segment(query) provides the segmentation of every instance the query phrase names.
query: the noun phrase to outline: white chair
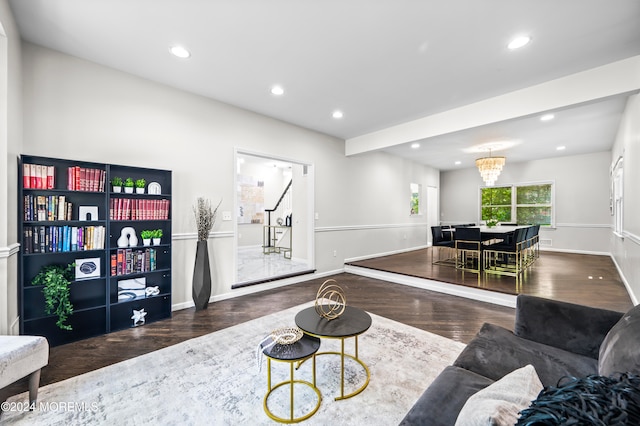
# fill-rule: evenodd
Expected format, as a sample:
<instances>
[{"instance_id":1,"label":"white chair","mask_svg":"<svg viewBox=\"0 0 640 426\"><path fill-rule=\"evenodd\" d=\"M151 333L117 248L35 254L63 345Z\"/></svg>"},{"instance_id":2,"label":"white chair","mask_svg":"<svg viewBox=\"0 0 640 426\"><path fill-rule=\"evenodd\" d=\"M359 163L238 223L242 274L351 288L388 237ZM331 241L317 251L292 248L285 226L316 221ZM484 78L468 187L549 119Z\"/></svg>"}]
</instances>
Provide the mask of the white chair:
<instances>
[{"instance_id":1,"label":"white chair","mask_svg":"<svg viewBox=\"0 0 640 426\"><path fill-rule=\"evenodd\" d=\"M45 337L33 336L0 336L0 389L5 387L15 382L24 377L29 376L29 398L30 406L34 405L37 399L37 395L39 386L41 368L48 364L49 348L48 342Z\"/></svg>"}]
</instances>

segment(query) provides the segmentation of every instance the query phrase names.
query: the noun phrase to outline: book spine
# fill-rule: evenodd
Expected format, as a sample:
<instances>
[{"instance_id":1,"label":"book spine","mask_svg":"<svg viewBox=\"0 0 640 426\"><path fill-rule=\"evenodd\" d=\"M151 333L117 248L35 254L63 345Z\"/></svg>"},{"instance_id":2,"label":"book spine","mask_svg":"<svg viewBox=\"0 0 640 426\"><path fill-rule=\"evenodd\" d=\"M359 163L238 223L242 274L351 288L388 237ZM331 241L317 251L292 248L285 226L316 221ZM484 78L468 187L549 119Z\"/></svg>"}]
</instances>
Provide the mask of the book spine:
<instances>
[{"instance_id":1,"label":"book spine","mask_svg":"<svg viewBox=\"0 0 640 426\"><path fill-rule=\"evenodd\" d=\"M23 164L23 188L27 189L31 188L31 171L30 164Z\"/></svg>"},{"instance_id":2,"label":"book spine","mask_svg":"<svg viewBox=\"0 0 640 426\"><path fill-rule=\"evenodd\" d=\"M47 189L54 189L55 187L55 167L53 166L47 166Z\"/></svg>"},{"instance_id":3,"label":"book spine","mask_svg":"<svg viewBox=\"0 0 640 426\"><path fill-rule=\"evenodd\" d=\"M117 254L111 254L110 257L110 274L111 276L115 276L117 273Z\"/></svg>"}]
</instances>

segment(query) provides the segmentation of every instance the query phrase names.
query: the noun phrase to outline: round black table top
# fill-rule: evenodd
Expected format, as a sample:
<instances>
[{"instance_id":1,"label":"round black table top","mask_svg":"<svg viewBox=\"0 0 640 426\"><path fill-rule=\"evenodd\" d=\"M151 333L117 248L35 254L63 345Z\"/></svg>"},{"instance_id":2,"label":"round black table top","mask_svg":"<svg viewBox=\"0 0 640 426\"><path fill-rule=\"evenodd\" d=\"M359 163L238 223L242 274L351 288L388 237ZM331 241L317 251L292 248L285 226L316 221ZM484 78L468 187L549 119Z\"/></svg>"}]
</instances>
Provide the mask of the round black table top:
<instances>
[{"instance_id":1,"label":"round black table top","mask_svg":"<svg viewBox=\"0 0 640 426\"><path fill-rule=\"evenodd\" d=\"M287 345L273 344L272 338L269 338L260 344L263 354L270 358L285 361L292 361L305 359L317 352L320 346L320 339L316 337L304 334L302 338L296 342Z\"/></svg>"},{"instance_id":2,"label":"round black table top","mask_svg":"<svg viewBox=\"0 0 640 426\"><path fill-rule=\"evenodd\" d=\"M322 317L316 312L315 307L306 308L298 313L295 318L295 322L297 326L306 333L316 336L334 338L343 338L355 336L363 333L370 328L372 321L371 316L366 312L358 308L350 306L346 306L342 315L335 319L329 320Z\"/></svg>"}]
</instances>

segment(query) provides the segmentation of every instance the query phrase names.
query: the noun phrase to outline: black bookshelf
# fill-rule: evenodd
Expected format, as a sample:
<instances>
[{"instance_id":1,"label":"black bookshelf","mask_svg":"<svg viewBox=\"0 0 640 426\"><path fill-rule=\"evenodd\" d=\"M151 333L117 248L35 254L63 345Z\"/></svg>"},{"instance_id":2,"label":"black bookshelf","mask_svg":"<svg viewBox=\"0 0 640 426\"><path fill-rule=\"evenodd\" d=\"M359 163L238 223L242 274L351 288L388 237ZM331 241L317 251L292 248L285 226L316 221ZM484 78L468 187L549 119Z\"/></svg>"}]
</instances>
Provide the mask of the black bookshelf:
<instances>
[{"instance_id":1,"label":"black bookshelf","mask_svg":"<svg viewBox=\"0 0 640 426\"><path fill-rule=\"evenodd\" d=\"M24 155L19 159L19 188L18 229L20 241L18 296L21 334L46 336L52 346L63 344L133 326L132 311L146 310L145 323L171 317L171 202L172 171ZM71 332L56 327L57 316L46 314L42 286L31 285L32 280L43 267L49 265L66 265L91 260L95 266L99 261L99 268L86 276L77 277L70 285L70 298L75 310L66 322L72 326ZM145 180L144 193L115 192L110 182L114 176ZM163 235L158 245L145 245L141 236L142 230L162 230ZM127 228L126 239L122 238L123 228ZM135 291L126 291L131 286L135 286ZM155 291L147 292L147 286Z\"/></svg>"}]
</instances>

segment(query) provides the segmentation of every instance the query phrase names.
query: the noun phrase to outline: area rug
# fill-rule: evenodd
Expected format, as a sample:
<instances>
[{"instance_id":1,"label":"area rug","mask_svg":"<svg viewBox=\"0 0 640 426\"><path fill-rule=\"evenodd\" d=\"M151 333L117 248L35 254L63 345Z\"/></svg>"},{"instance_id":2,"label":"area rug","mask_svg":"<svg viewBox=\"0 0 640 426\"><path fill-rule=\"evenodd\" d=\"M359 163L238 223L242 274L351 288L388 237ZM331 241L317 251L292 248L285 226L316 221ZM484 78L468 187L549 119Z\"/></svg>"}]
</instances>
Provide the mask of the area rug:
<instances>
[{"instance_id":1,"label":"area rug","mask_svg":"<svg viewBox=\"0 0 640 426\"><path fill-rule=\"evenodd\" d=\"M116 364L40 388L36 411L4 411L0 420L5 425L275 425L263 410L263 400L267 390L266 361L258 356L257 345L272 329L294 325L295 315L302 309L313 304L308 303L197 338ZM360 394L345 400L334 400L340 393L340 357L335 355L317 356L317 384L322 396L320 407L315 415L299 424L312 425L397 425L425 389L446 366L451 364L465 346L461 343L372 314L373 323L370 329L359 337L359 357L368 365L371 375L369 386ZM348 358L345 364L345 394L354 391L364 383L366 371L358 364ZM318 396L304 385L295 385L295 416L303 414L314 406ZM269 405L277 416L288 416L289 387L283 385L269 397ZM274 384L289 377L289 364L272 361L272 380ZM306 361L295 372L295 379L312 381L312 362ZM320 351L339 351L340 340L322 339ZM28 401L27 392L10 398L7 402L17 408ZM353 339L348 339L345 346L347 353L353 353Z\"/></svg>"}]
</instances>

